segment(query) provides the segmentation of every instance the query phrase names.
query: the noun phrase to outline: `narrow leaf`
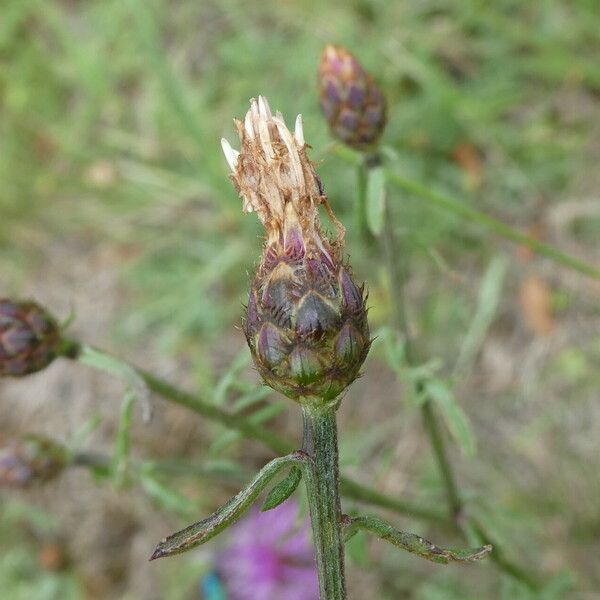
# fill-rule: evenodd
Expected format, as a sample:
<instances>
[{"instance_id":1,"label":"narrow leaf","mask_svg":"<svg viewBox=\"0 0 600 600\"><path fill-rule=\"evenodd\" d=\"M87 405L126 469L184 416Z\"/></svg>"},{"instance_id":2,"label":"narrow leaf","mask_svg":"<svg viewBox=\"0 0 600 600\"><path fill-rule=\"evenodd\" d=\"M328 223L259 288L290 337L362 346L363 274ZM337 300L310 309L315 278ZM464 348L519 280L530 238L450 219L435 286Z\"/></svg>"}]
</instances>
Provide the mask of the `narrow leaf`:
<instances>
[{"instance_id":1,"label":"narrow leaf","mask_svg":"<svg viewBox=\"0 0 600 600\"><path fill-rule=\"evenodd\" d=\"M119 487L125 484L129 462L130 446L130 433L132 422L133 410L136 398L134 393L129 389L125 394L122 404L115 445L115 449L111 469L114 478L115 484Z\"/></svg>"},{"instance_id":2,"label":"narrow leaf","mask_svg":"<svg viewBox=\"0 0 600 600\"><path fill-rule=\"evenodd\" d=\"M379 236L383 228L385 208L385 170L381 167L375 167L367 171L366 206L366 211L367 223L371 232L376 236Z\"/></svg>"},{"instance_id":3,"label":"narrow leaf","mask_svg":"<svg viewBox=\"0 0 600 600\"><path fill-rule=\"evenodd\" d=\"M446 383L438 379L432 379L425 382L425 394L436 402L441 411L449 431L454 439L458 444L466 455L473 456L476 450L476 440L469 420L466 414L458 404L452 392L446 384Z\"/></svg>"},{"instance_id":4,"label":"narrow leaf","mask_svg":"<svg viewBox=\"0 0 600 600\"><path fill-rule=\"evenodd\" d=\"M356 166L357 174L357 182L356 186L357 196L355 207L355 218L356 228L365 242L369 243L373 241L373 236L370 230L367 220L367 194L368 170L364 162Z\"/></svg>"},{"instance_id":5,"label":"narrow leaf","mask_svg":"<svg viewBox=\"0 0 600 600\"><path fill-rule=\"evenodd\" d=\"M254 501L260 493L280 470L287 466L304 463L306 455L300 452L296 452L287 456L274 459L262 468L250 484L210 516L164 539L160 542L151 556L150 560L182 553L204 543L212 538L239 519L244 512Z\"/></svg>"},{"instance_id":6,"label":"narrow leaf","mask_svg":"<svg viewBox=\"0 0 600 600\"><path fill-rule=\"evenodd\" d=\"M436 563L445 564L452 562L470 562L480 560L489 554L493 548L490 544L478 548L466 549L454 549L438 547L429 541L415 534L399 531L378 517L364 516L353 518L345 517L344 528L344 537L346 542L360 530L368 531L398 547Z\"/></svg>"},{"instance_id":7,"label":"narrow leaf","mask_svg":"<svg viewBox=\"0 0 600 600\"><path fill-rule=\"evenodd\" d=\"M188 515L198 508L196 504L187 498L164 484L149 472L141 472L139 480L146 493L162 506L167 509L184 515Z\"/></svg>"},{"instance_id":8,"label":"narrow leaf","mask_svg":"<svg viewBox=\"0 0 600 600\"><path fill-rule=\"evenodd\" d=\"M280 402L276 402L262 407L250 415L245 417L248 422L254 425L260 425L272 419L281 413L286 407L284 403ZM241 432L231 430L219 435L211 445L209 452L212 456L217 455L221 455L227 447L242 437Z\"/></svg>"},{"instance_id":9,"label":"narrow leaf","mask_svg":"<svg viewBox=\"0 0 600 600\"><path fill-rule=\"evenodd\" d=\"M215 387L213 398L214 403L220 406L225 405L227 398L227 394L234 382L240 378L240 374L244 368L246 368L249 362L249 353L244 350L244 352L239 353L234 359Z\"/></svg>"},{"instance_id":10,"label":"narrow leaf","mask_svg":"<svg viewBox=\"0 0 600 600\"><path fill-rule=\"evenodd\" d=\"M346 555L352 563L365 567L369 565L369 554L367 541L367 537L363 534L355 535L348 539L345 545Z\"/></svg>"},{"instance_id":11,"label":"narrow leaf","mask_svg":"<svg viewBox=\"0 0 600 600\"><path fill-rule=\"evenodd\" d=\"M494 257L483 276L479 291L476 309L460 349L459 355L454 368L454 377L464 376L470 369L477 356L488 330L494 319L498 306L501 292L507 270L508 262L505 257Z\"/></svg>"},{"instance_id":12,"label":"narrow leaf","mask_svg":"<svg viewBox=\"0 0 600 600\"><path fill-rule=\"evenodd\" d=\"M291 496L298 486L302 477L302 472L300 468L293 466L287 476L278 483L269 493L261 509L264 512L275 508L281 504Z\"/></svg>"},{"instance_id":13,"label":"narrow leaf","mask_svg":"<svg viewBox=\"0 0 600 600\"><path fill-rule=\"evenodd\" d=\"M144 422L148 422L151 418L152 412L149 389L141 375L132 367L124 361L103 351L84 344L78 357L80 362L95 369L112 375L127 384L128 388L133 392L137 400L141 401Z\"/></svg>"}]
</instances>

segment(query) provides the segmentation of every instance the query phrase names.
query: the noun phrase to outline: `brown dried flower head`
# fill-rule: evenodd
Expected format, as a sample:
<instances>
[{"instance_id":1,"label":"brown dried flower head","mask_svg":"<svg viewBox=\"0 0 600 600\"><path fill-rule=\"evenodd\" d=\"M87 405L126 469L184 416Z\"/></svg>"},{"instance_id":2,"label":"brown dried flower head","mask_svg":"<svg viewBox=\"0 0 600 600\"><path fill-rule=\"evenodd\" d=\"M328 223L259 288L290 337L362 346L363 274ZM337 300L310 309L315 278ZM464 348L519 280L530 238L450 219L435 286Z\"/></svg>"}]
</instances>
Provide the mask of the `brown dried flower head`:
<instances>
[{"instance_id":1,"label":"brown dried flower head","mask_svg":"<svg viewBox=\"0 0 600 600\"><path fill-rule=\"evenodd\" d=\"M231 178L242 198L244 212L256 212L267 233L261 261L250 289L244 330L257 368L268 385L294 399L306 397L334 400L358 375L370 344L363 289L353 282L349 266L343 262L344 229L331 210L320 179L306 154L301 115L297 117L293 135L288 129L280 113L273 116L265 98L254 99L244 121L236 121L242 152L234 151L226 140L221 140L225 155L232 170ZM325 209L338 232L332 240L322 232L319 216L320 205Z\"/></svg>"}]
</instances>

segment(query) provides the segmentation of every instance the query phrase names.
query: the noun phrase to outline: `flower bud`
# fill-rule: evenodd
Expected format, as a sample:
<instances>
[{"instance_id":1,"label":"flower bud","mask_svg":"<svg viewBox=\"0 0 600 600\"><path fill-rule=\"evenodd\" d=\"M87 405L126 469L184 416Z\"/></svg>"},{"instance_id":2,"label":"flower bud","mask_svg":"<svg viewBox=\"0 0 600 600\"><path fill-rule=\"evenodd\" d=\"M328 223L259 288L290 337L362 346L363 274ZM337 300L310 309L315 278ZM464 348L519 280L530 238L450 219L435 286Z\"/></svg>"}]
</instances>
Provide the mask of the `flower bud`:
<instances>
[{"instance_id":1,"label":"flower bud","mask_svg":"<svg viewBox=\"0 0 600 600\"><path fill-rule=\"evenodd\" d=\"M0 377L9 376L20 377L44 369L57 355L60 343L60 328L54 319L41 307L33 302L25 301L15 301L8 299L0 299Z\"/></svg>"},{"instance_id":2,"label":"flower bud","mask_svg":"<svg viewBox=\"0 0 600 600\"><path fill-rule=\"evenodd\" d=\"M242 148L239 154L223 139L223 147L232 171L231 177L242 198L245 212L256 212L267 233L261 261L251 286L244 325L244 331L258 371L269 386L296 400L305 397L319 398L326 402L334 399L357 377L368 352L370 343L363 287L354 284L349 266L343 261L345 231L329 206L320 180L306 154L301 115L297 117L294 135L288 130L280 113L273 117L265 99L261 97L253 101L244 122L236 121ZM337 238L331 239L321 231L318 209L322 204L337 230Z\"/></svg>"},{"instance_id":3,"label":"flower bud","mask_svg":"<svg viewBox=\"0 0 600 600\"><path fill-rule=\"evenodd\" d=\"M37 483L44 483L54 478L61 473L66 463L66 452L64 448L52 440L39 436L29 435L18 440L14 440L0 450L0 487L12 487L25 488Z\"/></svg>"},{"instance_id":4,"label":"flower bud","mask_svg":"<svg viewBox=\"0 0 600 600\"><path fill-rule=\"evenodd\" d=\"M320 104L333 136L353 148L363 150L368 149L376 144L383 132L386 122L386 107L385 98L369 73L365 71L355 57L343 47L328 44L322 53L319 66L319 86Z\"/></svg>"}]
</instances>

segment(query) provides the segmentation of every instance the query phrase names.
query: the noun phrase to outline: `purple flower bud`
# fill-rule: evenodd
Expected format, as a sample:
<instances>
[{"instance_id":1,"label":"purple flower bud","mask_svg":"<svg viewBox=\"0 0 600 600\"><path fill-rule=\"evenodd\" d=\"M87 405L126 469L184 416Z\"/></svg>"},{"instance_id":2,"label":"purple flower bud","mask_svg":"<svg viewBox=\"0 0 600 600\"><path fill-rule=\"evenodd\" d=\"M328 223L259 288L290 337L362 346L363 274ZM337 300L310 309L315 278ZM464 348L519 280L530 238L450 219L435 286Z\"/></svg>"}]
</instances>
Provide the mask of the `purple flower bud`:
<instances>
[{"instance_id":1,"label":"purple flower bud","mask_svg":"<svg viewBox=\"0 0 600 600\"><path fill-rule=\"evenodd\" d=\"M377 144L383 132L386 122L386 106L385 99L370 74L366 72L354 56L343 47L329 44L324 48L319 65L319 91L321 108L334 136L351 147L363 150Z\"/></svg>"},{"instance_id":2,"label":"purple flower bud","mask_svg":"<svg viewBox=\"0 0 600 600\"><path fill-rule=\"evenodd\" d=\"M25 301L15 301L7 299L0 299L0 377L7 376L17 377L26 375L43 369L56 357L60 343L60 329L55 320L41 307L33 302Z\"/></svg>"},{"instance_id":3,"label":"purple flower bud","mask_svg":"<svg viewBox=\"0 0 600 600\"><path fill-rule=\"evenodd\" d=\"M14 487L25 488L34 484L47 482L57 476L63 469L66 463L66 453L63 447L51 440L43 437L31 435L18 440L14 440L0 450L0 487Z\"/></svg>"}]
</instances>

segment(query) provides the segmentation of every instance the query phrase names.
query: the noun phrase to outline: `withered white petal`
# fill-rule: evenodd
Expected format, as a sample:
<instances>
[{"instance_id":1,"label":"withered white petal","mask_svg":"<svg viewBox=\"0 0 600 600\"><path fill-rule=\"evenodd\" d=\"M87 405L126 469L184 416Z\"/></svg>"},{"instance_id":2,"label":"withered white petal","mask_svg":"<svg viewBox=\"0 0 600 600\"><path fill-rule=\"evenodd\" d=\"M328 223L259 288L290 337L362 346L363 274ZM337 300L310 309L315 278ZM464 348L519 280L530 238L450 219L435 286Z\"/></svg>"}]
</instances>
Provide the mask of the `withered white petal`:
<instances>
[{"instance_id":1,"label":"withered white petal","mask_svg":"<svg viewBox=\"0 0 600 600\"><path fill-rule=\"evenodd\" d=\"M262 117L266 118L267 119L271 118L272 116L269 105L267 99L263 96L259 96L258 102L259 104L259 111Z\"/></svg>"},{"instance_id":2,"label":"withered white petal","mask_svg":"<svg viewBox=\"0 0 600 600\"><path fill-rule=\"evenodd\" d=\"M238 158L240 154L237 150L233 149L227 139L221 137L221 145L227 162L232 170L236 169Z\"/></svg>"},{"instance_id":3,"label":"withered white petal","mask_svg":"<svg viewBox=\"0 0 600 600\"><path fill-rule=\"evenodd\" d=\"M236 121L241 143L242 161L229 144L224 144L224 150L233 170L232 177L243 200L243 208L245 212L255 211L265 227L269 243L286 238L292 232L299 232L305 242L307 251L329 258L343 249L344 229L331 210L321 187L313 165L307 156L301 115L296 118L294 134L288 129L280 112L272 113L266 98L261 96L250 101L250 107L243 121ZM328 240L321 230L318 206L324 206L337 231L335 241Z\"/></svg>"},{"instance_id":4,"label":"withered white petal","mask_svg":"<svg viewBox=\"0 0 600 600\"><path fill-rule=\"evenodd\" d=\"M254 133L252 125L252 118L251 111L248 111L244 120L244 126L246 134L252 139L253 137L254 139Z\"/></svg>"},{"instance_id":5,"label":"withered white petal","mask_svg":"<svg viewBox=\"0 0 600 600\"><path fill-rule=\"evenodd\" d=\"M296 119L295 124L295 128L294 135L297 141L300 146L304 146L305 145L302 116L303 115L299 114Z\"/></svg>"},{"instance_id":6,"label":"withered white petal","mask_svg":"<svg viewBox=\"0 0 600 600\"><path fill-rule=\"evenodd\" d=\"M288 149L291 171L295 179L295 185L299 188L303 187L302 167L300 163L300 159L294 139L282 119L276 117L272 119L278 130L280 137Z\"/></svg>"}]
</instances>

